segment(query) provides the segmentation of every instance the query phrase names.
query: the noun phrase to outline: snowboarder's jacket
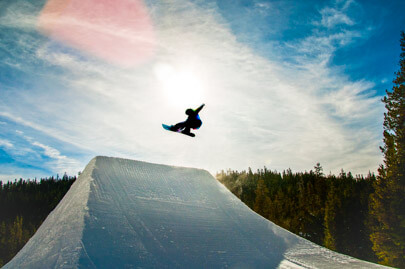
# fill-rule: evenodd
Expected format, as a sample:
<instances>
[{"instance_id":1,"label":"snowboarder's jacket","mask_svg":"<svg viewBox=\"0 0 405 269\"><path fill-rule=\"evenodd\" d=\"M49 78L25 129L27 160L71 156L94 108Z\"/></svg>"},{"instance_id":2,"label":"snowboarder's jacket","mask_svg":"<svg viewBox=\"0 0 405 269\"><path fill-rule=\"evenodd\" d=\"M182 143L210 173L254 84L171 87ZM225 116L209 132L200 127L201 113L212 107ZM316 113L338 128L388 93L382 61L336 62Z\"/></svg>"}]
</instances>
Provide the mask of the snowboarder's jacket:
<instances>
[{"instance_id":1,"label":"snowboarder's jacket","mask_svg":"<svg viewBox=\"0 0 405 269\"><path fill-rule=\"evenodd\" d=\"M200 128L202 124L202 122L198 114L204 106L206 104L202 104L201 106L194 110L192 109L187 109L185 113L189 116L188 117L186 121L184 123L186 126L191 128L196 129Z\"/></svg>"}]
</instances>

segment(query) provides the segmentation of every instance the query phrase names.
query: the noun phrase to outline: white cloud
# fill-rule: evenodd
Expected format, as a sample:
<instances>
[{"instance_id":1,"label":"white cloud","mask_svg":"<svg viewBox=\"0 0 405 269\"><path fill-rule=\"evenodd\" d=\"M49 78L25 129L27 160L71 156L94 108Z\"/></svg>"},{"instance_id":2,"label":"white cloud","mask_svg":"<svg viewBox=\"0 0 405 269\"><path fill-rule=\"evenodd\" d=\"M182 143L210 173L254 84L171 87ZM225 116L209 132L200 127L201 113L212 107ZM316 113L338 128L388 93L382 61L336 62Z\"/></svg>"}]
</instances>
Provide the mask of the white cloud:
<instances>
[{"instance_id":1,"label":"white cloud","mask_svg":"<svg viewBox=\"0 0 405 269\"><path fill-rule=\"evenodd\" d=\"M34 123L23 119L22 117L16 116L8 112L4 112L0 111L0 116L4 117L14 122L30 127L34 129L39 129L42 127L39 125ZM20 131L15 131L18 132L22 132Z\"/></svg>"},{"instance_id":2,"label":"white cloud","mask_svg":"<svg viewBox=\"0 0 405 269\"><path fill-rule=\"evenodd\" d=\"M355 24L355 22L345 14L341 11L333 8L326 8L321 11L322 18L321 23L324 27L331 28L335 26L340 24L347 25L351 26Z\"/></svg>"},{"instance_id":3,"label":"white cloud","mask_svg":"<svg viewBox=\"0 0 405 269\"><path fill-rule=\"evenodd\" d=\"M37 141L32 137L27 135L21 130L15 130L16 134L26 142L16 139L12 142L8 140L0 139L0 147L2 146L6 147L7 153L18 162L25 163L30 160L37 164L40 162L41 166L37 167L37 170L43 170L44 168L53 172L54 173L62 173L66 172L70 175L76 174L79 170L83 169L83 164L79 161L63 154L57 149L48 145L46 145ZM31 171L29 176L31 177L36 175ZM43 158L45 156L50 159Z\"/></svg>"},{"instance_id":4,"label":"white cloud","mask_svg":"<svg viewBox=\"0 0 405 269\"><path fill-rule=\"evenodd\" d=\"M7 148L11 148L15 146L9 141L5 139L0 139L0 147L2 147L2 146Z\"/></svg>"},{"instance_id":5,"label":"white cloud","mask_svg":"<svg viewBox=\"0 0 405 269\"><path fill-rule=\"evenodd\" d=\"M336 49L352 42L360 34L348 30L332 34L319 34L315 31L313 35L290 44L285 44L295 62L288 63L258 56L251 48L239 43L227 25L215 10L203 10L188 2L179 0L161 4L151 9L158 38L159 51L150 62L132 69L122 69L57 50L45 43L38 47L35 55L44 65L61 67L65 72L57 78L64 83L64 89L38 88L35 92L25 91L17 108L0 103L0 115L14 121L98 155L110 155L141 159L148 161L205 168L213 172L226 168L241 169L266 165L271 169L284 169L290 167L296 170L310 169L320 161L326 171L338 172L341 168L355 172L366 173L377 168L380 161L378 146L379 119L381 110L377 99L366 94L374 86L366 81L351 81L340 72L331 68L328 64ZM161 123L171 124L185 119L184 111L187 107L177 105L165 97L164 90L154 71L161 64L171 65L174 70L191 70L202 91L201 101L189 102L189 106L196 107L204 102L206 106L201 113L203 125L194 139L177 134L167 132L161 128ZM344 14L344 9L324 8L319 26L333 27L338 24L353 25L354 21ZM41 148L45 154L55 161L51 164L59 169L76 166L77 162L62 154L56 149L34 141L33 146ZM8 103L17 103L13 96L7 96Z\"/></svg>"},{"instance_id":6,"label":"white cloud","mask_svg":"<svg viewBox=\"0 0 405 269\"><path fill-rule=\"evenodd\" d=\"M3 13L0 17L0 26L2 26L19 29L30 31L35 30L36 27L37 17L30 12L34 7L33 3L25 2L21 2L15 3L4 8Z\"/></svg>"},{"instance_id":7,"label":"white cloud","mask_svg":"<svg viewBox=\"0 0 405 269\"><path fill-rule=\"evenodd\" d=\"M267 10L271 8L271 4L268 2L257 2L253 5L257 8L260 9Z\"/></svg>"},{"instance_id":8,"label":"white cloud","mask_svg":"<svg viewBox=\"0 0 405 269\"><path fill-rule=\"evenodd\" d=\"M2 181L4 183L9 181L12 182L16 179L24 178L24 176L20 174L0 174L0 181Z\"/></svg>"},{"instance_id":9,"label":"white cloud","mask_svg":"<svg viewBox=\"0 0 405 269\"><path fill-rule=\"evenodd\" d=\"M44 154L49 157L54 159L58 159L58 160L66 158L66 156L61 156L59 151L51 147L45 145L38 142L33 142L32 145L42 148L44 150Z\"/></svg>"},{"instance_id":10,"label":"white cloud","mask_svg":"<svg viewBox=\"0 0 405 269\"><path fill-rule=\"evenodd\" d=\"M48 157L53 159L44 165L48 166L51 170L61 173L67 172L69 175L73 175L77 173L78 171L82 170L81 163L78 161L74 159L61 154L60 151L54 148L47 145L45 145L36 141L33 141L32 144L33 146L41 148L43 150L43 154Z\"/></svg>"},{"instance_id":11,"label":"white cloud","mask_svg":"<svg viewBox=\"0 0 405 269\"><path fill-rule=\"evenodd\" d=\"M335 1L332 6L334 7L328 6L320 10L321 17L322 15L321 21L315 21L314 24L316 25L325 27L330 29L336 26L352 26L357 23L347 14L349 10L350 6L352 6L355 2L351 0L344 0L342 1Z\"/></svg>"}]
</instances>

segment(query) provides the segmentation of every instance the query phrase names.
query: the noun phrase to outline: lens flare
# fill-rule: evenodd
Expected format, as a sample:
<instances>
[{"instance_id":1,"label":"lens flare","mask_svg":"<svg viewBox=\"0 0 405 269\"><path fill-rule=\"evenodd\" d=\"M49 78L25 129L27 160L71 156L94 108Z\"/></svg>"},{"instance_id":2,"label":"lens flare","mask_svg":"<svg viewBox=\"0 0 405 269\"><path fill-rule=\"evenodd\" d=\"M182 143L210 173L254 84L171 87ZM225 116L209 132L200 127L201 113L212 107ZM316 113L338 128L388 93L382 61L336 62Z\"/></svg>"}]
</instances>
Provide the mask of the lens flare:
<instances>
[{"instance_id":1,"label":"lens flare","mask_svg":"<svg viewBox=\"0 0 405 269\"><path fill-rule=\"evenodd\" d=\"M156 44L153 26L146 7L141 0L49 0L43 9L39 18L38 23L39 30L50 37L63 43L109 62L126 67L130 67L144 62L153 56Z\"/></svg>"}]
</instances>

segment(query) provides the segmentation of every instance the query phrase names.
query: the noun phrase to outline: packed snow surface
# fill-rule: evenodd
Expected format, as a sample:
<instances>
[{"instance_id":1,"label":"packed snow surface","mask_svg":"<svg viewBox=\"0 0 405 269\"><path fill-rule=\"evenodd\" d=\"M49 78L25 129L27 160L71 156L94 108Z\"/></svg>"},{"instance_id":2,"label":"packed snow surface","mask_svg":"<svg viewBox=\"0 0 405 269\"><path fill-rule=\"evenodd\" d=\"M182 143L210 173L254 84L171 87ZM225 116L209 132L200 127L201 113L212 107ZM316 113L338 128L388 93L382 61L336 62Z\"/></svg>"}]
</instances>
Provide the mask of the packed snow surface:
<instances>
[{"instance_id":1,"label":"packed snow surface","mask_svg":"<svg viewBox=\"0 0 405 269\"><path fill-rule=\"evenodd\" d=\"M48 217L22 250L3 268L255 268L377 268L381 266L336 253L316 245L291 233L256 214L238 199L205 170L170 166L109 157L94 157L56 208Z\"/></svg>"}]
</instances>

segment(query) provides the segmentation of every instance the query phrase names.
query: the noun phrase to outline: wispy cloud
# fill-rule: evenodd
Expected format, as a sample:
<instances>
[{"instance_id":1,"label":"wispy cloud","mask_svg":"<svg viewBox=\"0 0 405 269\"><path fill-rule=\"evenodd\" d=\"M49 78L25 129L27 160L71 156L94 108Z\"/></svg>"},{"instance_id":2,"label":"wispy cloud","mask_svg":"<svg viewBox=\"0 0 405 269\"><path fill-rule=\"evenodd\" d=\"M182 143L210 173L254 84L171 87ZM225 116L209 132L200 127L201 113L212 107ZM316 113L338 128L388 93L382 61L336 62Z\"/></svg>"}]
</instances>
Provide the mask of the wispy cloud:
<instances>
[{"instance_id":1,"label":"wispy cloud","mask_svg":"<svg viewBox=\"0 0 405 269\"><path fill-rule=\"evenodd\" d=\"M24 52L29 59L40 63L43 75L33 89L20 91L18 96L6 95L0 105L0 116L56 138L94 154L122 156L157 162L206 168L213 172L228 168L242 169L266 165L273 169L284 169L290 167L297 170L311 169L316 162L322 162L326 171L338 172L341 168L361 173L376 169L380 160L378 148L381 116L381 107L372 92L373 84L365 80L351 81L342 70L330 65L330 61L337 49L349 45L364 34L350 28L356 24L356 20L347 14L351 1L337 2L320 10L320 20L310 25L314 28L303 38L280 43L279 51L273 53L287 56L282 60L262 57L251 48L240 42L216 9L203 9L187 1L176 0L153 5L150 11L157 37L157 53L150 61L135 68L119 68L99 60L74 53L53 41L43 40L34 45L33 53ZM172 103L166 96L165 88L155 71L159 65L171 66L175 70L186 70L193 73L199 85L188 84L202 90L200 99L185 99L178 103ZM185 119L184 110L189 106L197 106L204 102L206 106L200 114L204 122L195 139L165 132L160 123L172 124ZM49 164L59 169L80 165L76 161L56 148L34 139L30 142L36 150L52 160ZM18 42L19 46L33 48L23 37ZM61 89L48 84L54 81L62 82ZM269 8L258 3L257 8ZM344 25L345 29L337 29L339 25ZM331 32L324 29L337 28Z\"/></svg>"},{"instance_id":2,"label":"wispy cloud","mask_svg":"<svg viewBox=\"0 0 405 269\"><path fill-rule=\"evenodd\" d=\"M257 2L253 5L255 5L255 7L263 9L267 9L271 8L271 4L268 2Z\"/></svg>"},{"instance_id":3,"label":"wispy cloud","mask_svg":"<svg viewBox=\"0 0 405 269\"><path fill-rule=\"evenodd\" d=\"M11 142L5 139L0 139L0 147L13 148L14 146Z\"/></svg>"},{"instance_id":4,"label":"wispy cloud","mask_svg":"<svg viewBox=\"0 0 405 269\"><path fill-rule=\"evenodd\" d=\"M31 142L33 146L41 148L43 150L43 154L52 159L49 163L50 168L55 169L60 172L65 171L63 172L67 172L70 176L75 174L82 169L80 162L72 158L70 158L61 154L57 149L51 147L35 141L36 142Z\"/></svg>"},{"instance_id":5,"label":"wispy cloud","mask_svg":"<svg viewBox=\"0 0 405 269\"><path fill-rule=\"evenodd\" d=\"M322 19L320 23L321 23L321 25L329 28L333 27L337 25L341 25L341 24L350 26L355 24L356 23L345 14L341 11L334 8L326 8L321 11Z\"/></svg>"},{"instance_id":6,"label":"wispy cloud","mask_svg":"<svg viewBox=\"0 0 405 269\"><path fill-rule=\"evenodd\" d=\"M40 130L41 128L41 126L34 123L26 120L18 116L16 116L8 112L1 112L0 110L0 116L8 119L14 122L30 127L34 129Z\"/></svg>"},{"instance_id":7,"label":"wispy cloud","mask_svg":"<svg viewBox=\"0 0 405 269\"><path fill-rule=\"evenodd\" d=\"M321 21L316 21L314 24L324 26L322 27L332 28L339 25L353 26L356 22L346 14L346 13L350 7L350 6L354 4L354 1L350 0L346 0L342 1L335 1L334 6L335 7L324 7L320 12L320 13L322 17Z\"/></svg>"},{"instance_id":8,"label":"wispy cloud","mask_svg":"<svg viewBox=\"0 0 405 269\"><path fill-rule=\"evenodd\" d=\"M82 169L82 164L77 160L64 155L57 149L48 145L46 145L37 141L33 138L27 135L25 135L23 131L17 130L16 132L18 136L22 137L26 141L28 142L30 146L25 146L23 151L20 147L18 153L14 151L10 152L14 155L21 155L25 156L30 155L35 155L39 163L40 161L44 164L41 166L58 173L68 172L71 176L75 174Z\"/></svg>"},{"instance_id":9,"label":"wispy cloud","mask_svg":"<svg viewBox=\"0 0 405 269\"><path fill-rule=\"evenodd\" d=\"M37 16L33 14L36 8L34 3L20 1L8 6L4 8L2 14L0 18L0 26L10 28L14 28L20 30L24 30L31 31L36 29Z\"/></svg>"},{"instance_id":10,"label":"wispy cloud","mask_svg":"<svg viewBox=\"0 0 405 269\"><path fill-rule=\"evenodd\" d=\"M11 181L22 178L26 177L25 176L21 174L0 174L0 181L4 182Z\"/></svg>"}]
</instances>

